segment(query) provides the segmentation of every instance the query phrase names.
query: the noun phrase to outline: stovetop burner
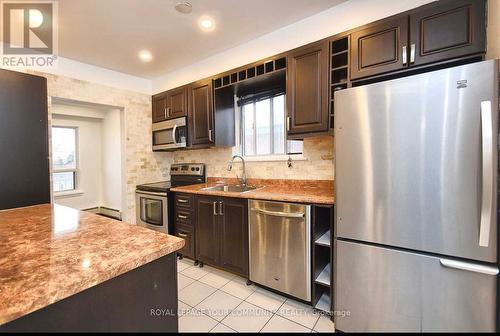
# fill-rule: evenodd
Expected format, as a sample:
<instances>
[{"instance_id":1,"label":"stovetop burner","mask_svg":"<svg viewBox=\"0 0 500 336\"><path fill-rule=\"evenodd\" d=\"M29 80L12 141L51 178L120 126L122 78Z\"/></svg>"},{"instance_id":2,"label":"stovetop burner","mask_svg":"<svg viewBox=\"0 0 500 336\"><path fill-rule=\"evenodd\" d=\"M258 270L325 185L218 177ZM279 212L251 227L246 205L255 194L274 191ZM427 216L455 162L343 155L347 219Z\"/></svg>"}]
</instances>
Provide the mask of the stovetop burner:
<instances>
[{"instance_id":1,"label":"stovetop burner","mask_svg":"<svg viewBox=\"0 0 500 336\"><path fill-rule=\"evenodd\" d=\"M172 185L170 181L164 181L160 182L150 183L139 185L137 185L136 189L138 190L156 192L168 192Z\"/></svg>"},{"instance_id":2,"label":"stovetop burner","mask_svg":"<svg viewBox=\"0 0 500 336\"><path fill-rule=\"evenodd\" d=\"M173 164L170 169L171 177L171 181L166 181L137 185L136 189L143 191L167 193L171 188L176 187L197 184L206 182L205 164L191 163L184 164L180 164Z\"/></svg>"}]
</instances>

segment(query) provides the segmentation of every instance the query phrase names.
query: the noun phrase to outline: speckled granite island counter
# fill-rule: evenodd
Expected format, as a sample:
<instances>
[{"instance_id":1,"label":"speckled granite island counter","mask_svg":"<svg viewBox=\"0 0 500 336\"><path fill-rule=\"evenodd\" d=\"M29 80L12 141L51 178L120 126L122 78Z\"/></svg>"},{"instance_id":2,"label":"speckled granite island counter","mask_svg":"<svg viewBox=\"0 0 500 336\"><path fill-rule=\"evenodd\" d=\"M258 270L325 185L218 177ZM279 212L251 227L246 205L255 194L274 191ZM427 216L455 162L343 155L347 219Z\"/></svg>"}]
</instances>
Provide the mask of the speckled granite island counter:
<instances>
[{"instance_id":1,"label":"speckled granite island counter","mask_svg":"<svg viewBox=\"0 0 500 336\"><path fill-rule=\"evenodd\" d=\"M177 331L177 277L175 252L184 246L184 240L179 238L89 213L58 205L45 204L30 207L0 211L0 331ZM152 313L156 308L169 313L158 316Z\"/></svg>"}]
</instances>

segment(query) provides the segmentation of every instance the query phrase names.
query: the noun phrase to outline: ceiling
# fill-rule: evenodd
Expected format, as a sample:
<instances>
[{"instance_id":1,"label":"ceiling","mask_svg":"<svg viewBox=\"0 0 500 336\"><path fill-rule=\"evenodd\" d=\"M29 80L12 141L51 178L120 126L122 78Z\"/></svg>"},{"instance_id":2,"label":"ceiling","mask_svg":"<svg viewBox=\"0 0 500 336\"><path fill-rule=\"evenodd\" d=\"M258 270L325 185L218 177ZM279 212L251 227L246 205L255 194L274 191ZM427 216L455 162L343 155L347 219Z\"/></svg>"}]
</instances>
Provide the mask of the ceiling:
<instances>
[{"instance_id":1,"label":"ceiling","mask_svg":"<svg viewBox=\"0 0 500 336\"><path fill-rule=\"evenodd\" d=\"M345 0L189 0L193 7L191 14L182 14L173 9L178 0L59 0L59 56L141 77L151 79L180 67L194 63L224 50L228 49L327 9ZM197 24L198 19L206 14L216 21L215 31L208 33L201 31ZM141 62L138 57L139 50L148 49L153 55L153 60L148 63Z\"/></svg>"}]
</instances>

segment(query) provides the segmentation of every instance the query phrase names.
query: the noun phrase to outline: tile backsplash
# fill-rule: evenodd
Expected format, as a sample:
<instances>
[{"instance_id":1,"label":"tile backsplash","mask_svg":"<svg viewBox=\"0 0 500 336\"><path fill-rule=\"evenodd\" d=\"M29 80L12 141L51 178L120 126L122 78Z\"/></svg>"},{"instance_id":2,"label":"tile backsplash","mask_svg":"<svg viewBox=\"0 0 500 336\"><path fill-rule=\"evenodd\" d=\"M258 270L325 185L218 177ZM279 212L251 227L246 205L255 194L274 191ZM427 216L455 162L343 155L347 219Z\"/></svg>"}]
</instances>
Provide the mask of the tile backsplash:
<instances>
[{"instance_id":1,"label":"tile backsplash","mask_svg":"<svg viewBox=\"0 0 500 336\"><path fill-rule=\"evenodd\" d=\"M304 141L303 155L306 160L297 160L292 162L292 167L288 168L286 161L271 161L267 162L255 161L246 161L247 178L257 178L315 180L334 180L334 174L333 155L334 147L334 137L330 136L322 136L320 137L306 138ZM227 171L227 164L235 150L234 146L226 148L218 148L178 151L174 153L174 163L192 163L196 162L205 163L207 167L207 176L212 177L230 177L241 176L242 168L241 161L237 160L233 166L233 171Z\"/></svg>"}]
</instances>

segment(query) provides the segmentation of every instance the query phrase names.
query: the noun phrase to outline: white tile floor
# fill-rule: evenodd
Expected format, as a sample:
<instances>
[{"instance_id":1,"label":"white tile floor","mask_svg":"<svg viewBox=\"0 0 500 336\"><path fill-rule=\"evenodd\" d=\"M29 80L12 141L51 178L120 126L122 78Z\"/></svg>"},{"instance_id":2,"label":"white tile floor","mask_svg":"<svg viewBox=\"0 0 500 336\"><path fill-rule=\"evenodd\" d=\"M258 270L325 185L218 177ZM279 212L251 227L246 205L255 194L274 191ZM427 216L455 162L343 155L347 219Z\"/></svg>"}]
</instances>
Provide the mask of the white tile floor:
<instances>
[{"instance_id":1,"label":"white tile floor","mask_svg":"<svg viewBox=\"0 0 500 336\"><path fill-rule=\"evenodd\" d=\"M178 260L179 320L179 332L334 332L333 324L328 317L320 315L309 306L268 291L255 285L247 286L245 279L217 269L206 266L202 268L196 267L191 259Z\"/></svg>"}]
</instances>

